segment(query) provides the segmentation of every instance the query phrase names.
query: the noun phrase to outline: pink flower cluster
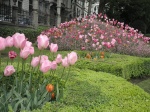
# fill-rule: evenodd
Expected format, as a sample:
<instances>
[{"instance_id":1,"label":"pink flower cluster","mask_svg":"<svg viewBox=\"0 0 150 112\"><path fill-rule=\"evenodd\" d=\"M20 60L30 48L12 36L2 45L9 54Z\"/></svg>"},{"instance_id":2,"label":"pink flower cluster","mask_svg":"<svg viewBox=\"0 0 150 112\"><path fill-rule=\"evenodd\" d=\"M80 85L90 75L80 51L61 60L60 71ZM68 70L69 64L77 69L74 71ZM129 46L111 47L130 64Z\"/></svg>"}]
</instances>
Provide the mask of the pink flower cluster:
<instances>
[{"instance_id":1,"label":"pink flower cluster","mask_svg":"<svg viewBox=\"0 0 150 112\"><path fill-rule=\"evenodd\" d=\"M52 61L50 61L48 56L44 55L36 56L38 57L33 57L31 61L31 66L34 67L40 66L40 71L44 73L48 72L50 70L56 70L58 65L59 64L60 64L64 67L67 67L74 64L78 60L76 52L71 52L64 58L63 59L61 54L58 54L56 58ZM0 51L4 50L7 47L13 47L13 46L19 49L20 49L20 57L25 60L26 60L29 56L34 54L34 47L33 47L31 42L27 41L27 39L24 34L16 33L11 37L9 35L6 39L1 37L0 38ZM41 50L46 49L49 45L50 52L55 53L58 51L58 45L53 43L50 44L49 41L49 39L46 35L42 35L42 34L37 37L37 45L39 50ZM10 76L11 75L15 72L15 67L14 69L13 65L7 65L4 71L4 75L6 76ZM9 54L8 53L10 59L13 59L17 56L16 52L12 51L10 51Z\"/></svg>"}]
</instances>

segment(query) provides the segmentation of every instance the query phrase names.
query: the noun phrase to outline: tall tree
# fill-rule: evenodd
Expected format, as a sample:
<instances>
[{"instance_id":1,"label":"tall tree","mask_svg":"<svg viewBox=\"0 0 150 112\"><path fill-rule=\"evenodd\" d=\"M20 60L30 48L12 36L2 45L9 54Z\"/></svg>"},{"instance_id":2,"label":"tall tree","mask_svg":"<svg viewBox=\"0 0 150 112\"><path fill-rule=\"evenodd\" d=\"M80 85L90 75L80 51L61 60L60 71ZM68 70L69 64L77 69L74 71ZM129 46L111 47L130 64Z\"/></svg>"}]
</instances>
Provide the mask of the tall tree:
<instances>
[{"instance_id":1,"label":"tall tree","mask_svg":"<svg viewBox=\"0 0 150 112\"><path fill-rule=\"evenodd\" d=\"M98 13L103 13L105 8L105 5L111 0L99 0L99 6Z\"/></svg>"}]
</instances>

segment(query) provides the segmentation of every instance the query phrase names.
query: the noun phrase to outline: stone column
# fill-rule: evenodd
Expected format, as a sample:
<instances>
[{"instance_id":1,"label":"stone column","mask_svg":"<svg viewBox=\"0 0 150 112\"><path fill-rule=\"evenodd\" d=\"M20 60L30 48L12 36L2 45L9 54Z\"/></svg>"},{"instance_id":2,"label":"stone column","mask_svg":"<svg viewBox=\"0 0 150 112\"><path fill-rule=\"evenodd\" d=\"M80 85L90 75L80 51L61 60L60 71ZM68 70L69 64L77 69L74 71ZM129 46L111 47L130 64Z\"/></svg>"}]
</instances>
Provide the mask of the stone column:
<instances>
[{"instance_id":1,"label":"stone column","mask_svg":"<svg viewBox=\"0 0 150 112\"><path fill-rule=\"evenodd\" d=\"M84 16L85 4L85 0L83 0L82 3L82 14L81 14L83 18Z\"/></svg>"},{"instance_id":2,"label":"stone column","mask_svg":"<svg viewBox=\"0 0 150 112\"><path fill-rule=\"evenodd\" d=\"M33 0L33 9L32 14L33 12L32 23L33 27L36 28L38 27L38 8L39 8L38 4L38 0Z\"/></svg>"},{"instance_id":3,"label":"stone column","mask_svg":"<svg viewBox=\"0 0 150 112\"><path fill-rule=\"evenodd\" d=\"M91 14L92 2L94 0L89 0L88 11L88 15L90 15Z\"/></svg>"},{"instance_id":4,"label":"stone column","mask_svg":"<svg viewBox=\"0 0 150 112\"><path fill-rule=\"evenodd\" d=\"M69 11L71 11L71 7L72 3L71 5L71 0L68 0L67 5L68 12Z\"/></svg>"},{"instance_id":5,"label":"stone column","mask_svg":"<svg viewBox=\"0 0 150 112\"><path fill-rule=\"evenodd\" d=\"M59 26L61 22L61 0L57 0L57 26Z\"/></svg>"},{"instance_id":6,"label":"stone column","mask_svg":"<svg viewBox=\"0 0 150 112\"><path fill-rule=\"evenodd\" d=\"M50 2L46 2L46 25L49 26L50 26Z\"/></svg>"},{"instance_id":7,"label":"stone column","mask_svg":"<svg viewBox=\"0 0 150 112\"><path fill-rule=\"evenodd\" d=\"M17 24L18 24L18 8L15 4L13 7L12 5L12 23Z\"/></svg>"}]
</instances>

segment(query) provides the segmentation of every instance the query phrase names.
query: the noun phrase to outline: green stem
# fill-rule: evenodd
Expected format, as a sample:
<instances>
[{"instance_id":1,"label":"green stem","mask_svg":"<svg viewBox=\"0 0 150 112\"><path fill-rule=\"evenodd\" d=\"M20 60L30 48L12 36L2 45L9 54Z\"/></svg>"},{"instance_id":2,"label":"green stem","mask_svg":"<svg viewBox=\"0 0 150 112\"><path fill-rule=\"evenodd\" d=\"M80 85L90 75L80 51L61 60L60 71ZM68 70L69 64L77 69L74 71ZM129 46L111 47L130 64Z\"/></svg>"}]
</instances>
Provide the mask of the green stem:
<instances>
[{"instance_id":1,"label":"green stem","mask_svg":"<svg viewBox=\"0 0 150 112\"><path fill-rule=\"evenodd\" d=\"M0 53L0 74L1 72L1 51Z\"/></svg>"},{"instance_id":2,"label":"green stem","mask_svg":"<svg viewBox=\"0 0 150 112\"><path fill-rule=\"evenodd\" d=\"M62 74L59 81L59 83L62 78L64 74L65 68L64 66L62 73Z\"/></svg>"},{"instance_id":3,"label":"green stem","mask_svg":"<svg viewBox=\"0 0 150 112\"><path fill-rule=\"evenodd\" d=\"M71 68L71 67L70 65L69 69L66 80L64 85L66 85L66 83L68 80Z\"/></svg>"},{"instance_id":4,"label":"green stem","mask_svg":"<svg viewBox=\"0 0 150 112\"><path fill-rule=\"evenodd\" d=\"M31 63L33 55L30 56L29 66L30 64L28 71L29 71L31 67Z\"/></svg>"},{"instance_id":5,"label":"green stem","mask_svg":"<svg viewBox=\"0 0 150 112\"><path fill-rule=\"evenodd\" d=\"M17 69L17 74L19 70L19 56L18 58Z\"/></svg>"},{"instance_id":6,"label":"green stem","mask_svg":"<svg viewBox=\"0 0 150 112\"><path fill-rule=\"evenodd\" d=\"M39 59L40 57L39 61L40 63L41 59L41 55L42 53L40 49L39 56L40 56ZM39 64L36 72L38 72L40 66Z\"/></svg>"}]
</instances>

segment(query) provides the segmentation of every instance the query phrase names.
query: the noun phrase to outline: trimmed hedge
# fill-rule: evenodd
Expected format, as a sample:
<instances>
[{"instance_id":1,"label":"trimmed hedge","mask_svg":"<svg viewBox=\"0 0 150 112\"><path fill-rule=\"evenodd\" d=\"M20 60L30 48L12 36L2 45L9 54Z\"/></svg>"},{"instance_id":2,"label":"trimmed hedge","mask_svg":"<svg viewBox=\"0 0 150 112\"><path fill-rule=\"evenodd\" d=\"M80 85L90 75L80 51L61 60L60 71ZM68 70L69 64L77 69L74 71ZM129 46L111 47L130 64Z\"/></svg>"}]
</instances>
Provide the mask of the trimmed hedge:
<instances>
[{"instance_id":1,"label":"trimmed hedge","mask_svg":"<svg viewBox=\"0 0 150 112\"><path fill-rule=\"evenodd\" d=\"M107 73L97 72L89 70L86 69L82 70L75 68L74 68L67 83L64 93L64 96L62 100L58 102L53 102L45 104L42 109L38 109L31 111L34 112L149 112L150 110L150 106L149 108L150 102L150 95L137 86L132 84L128 82L124 79L120 77L117 77L113 75ZM24 111L22 112L26 112L28 111Z\"/></svg>"},{"instance_id":2,"label":"trimmed hedge","mask_svg":"<svg viewBox=\"0 0 150 112\"><path fill-rule=\"evenodd\" d=\"M88 69L93 70L98 72L99 71L115 74L114 75L120 76L126 79L129 79L135 77L141 77L146 75L150 75L150 58L145 58L129 56L126 55L112 54L110 58L105 58L104 60L100 59L97 59L99 60L81 58L77 63L75 66L78 68L83 69Z\"/></svg>"},{"instance_id":3,"label":"trimmed hedge","mask_svg":"<svg viewBox=\"0 0 150 112\"><path fill-rule=\"evenodd\" d=\"M34 42L36 41L37 37L43 30L47 29L47 27L40 27L36 29L30 28L26 28L12 27L0 27L0 36L6 38L4 37L11 36L17 32L22 33L24 33L26 37L27 37L29 41Z\"/></svg>"}]
</instances>

